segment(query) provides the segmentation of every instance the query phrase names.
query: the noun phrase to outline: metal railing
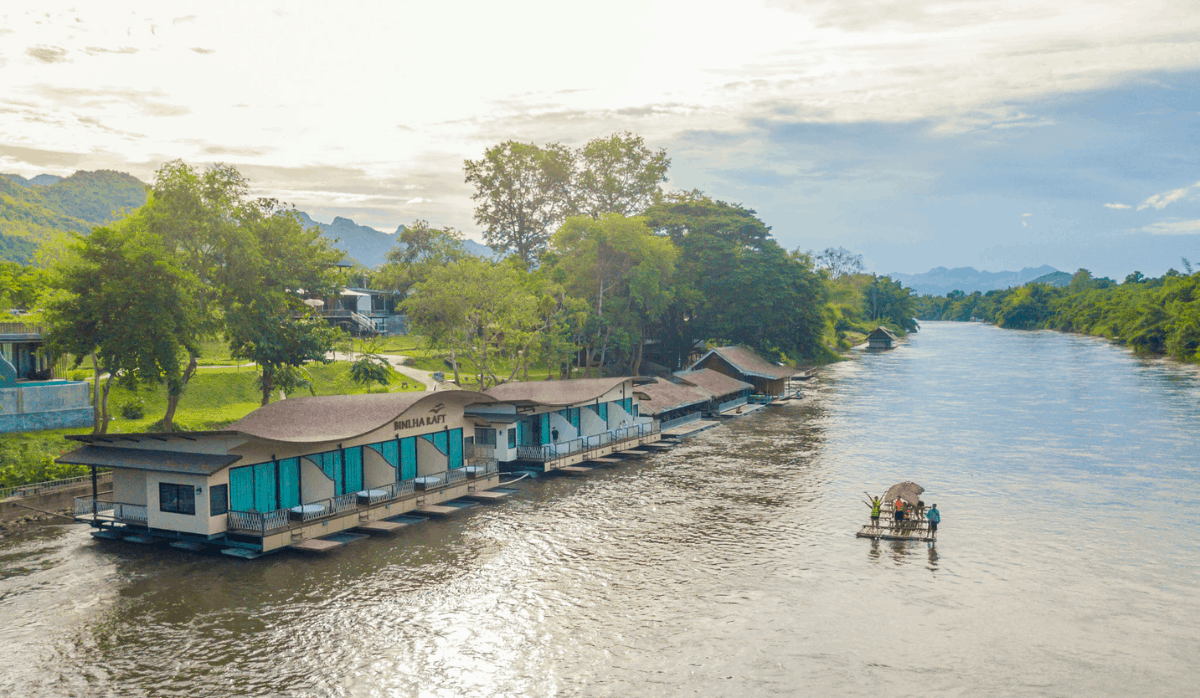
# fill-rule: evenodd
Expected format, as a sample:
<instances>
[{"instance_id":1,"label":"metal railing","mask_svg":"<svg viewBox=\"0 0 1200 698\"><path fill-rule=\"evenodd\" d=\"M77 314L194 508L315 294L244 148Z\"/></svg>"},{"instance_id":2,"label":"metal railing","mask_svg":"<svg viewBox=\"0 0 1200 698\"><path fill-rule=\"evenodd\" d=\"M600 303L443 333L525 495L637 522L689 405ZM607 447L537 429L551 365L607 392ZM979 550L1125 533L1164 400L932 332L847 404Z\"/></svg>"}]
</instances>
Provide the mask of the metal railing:
<instances>
[{"instance_id":1,"label":"metal railing","mask_svg":"<svg viewBox=\"0 0 1200 698\"><path fill-rule=\"evenodd\" d=\"M90 484L91 480L90 474L76 477L28 484L4 488L0 488L0 499L5 499L11 497L28 497L52 492L84 484ZM111 472L105 472L97 475L97 482L111 482Z\"/></svg>"},{"instance_id":2,"label":"metal railing","mask_svg":"<svg viewBox=\"0 0 1200 698\"><path fill-rule=\"evenodd\" d=\"M468 464L472 464L474 460L495 459L495 446L478 444L468 444L464 446L464 457L468 460Z\"/></svg>"},{"instance_id":3,"label":"metal railing","mask_svg":"<svg viewBox=\"0 0 1200 698\"><path fill-rule=\"evenodd\" d=\"M75 497L73 501L74 507L74 515L81 516L92 514L98 514L114 510L114 502L105 500L96 499L92 497Z\"/></svg>"},{"instance_id":4,"label":"metal railing","mask_svg":"<svg viewBox=\"0 0 1200 698\"><path fill-rule=\"evenodd\" d=\"M118 502L114 504L114 519L119 521L145 524L148 520L148 514L146 505L141 505L122 503Z\"/></svg>"},{"instance_id":5,"label":"metal railing","mask_svg":"<svg viewBox=\"0 0 1200 698\"><path fill-rule=\"evenodd\" d=\"M541 461L550 461L629 440L643 437L659 431L659 425L656 421L651 423L636 424L558 443L535 446L518 446L518 458L522 460Z\"/></svg>"},{"instance_id":6,"label":"metal railing","mask_svg":"<svg viewBox=\"0 0 1200 698\"><path fill-rule=\"evenodd\" d=\"M457 483L466 479L466 471L462 468L457 468L455 469L448 470L446 478L446 484L449 485Z\"/></svg>"},{"instance_id":7,"label":"metal railing","mask_svg":"<svg viewBox=\"0 0 1200 698\"><path fill-rule=\"evenodd\" d=\"M285 509L266 512L252 512L232 511L228 512L228 522L227 526L228 530L252 532L264 535L271 531L287 528L289 524L289 511Z\"/></svg>"}]
</instances>

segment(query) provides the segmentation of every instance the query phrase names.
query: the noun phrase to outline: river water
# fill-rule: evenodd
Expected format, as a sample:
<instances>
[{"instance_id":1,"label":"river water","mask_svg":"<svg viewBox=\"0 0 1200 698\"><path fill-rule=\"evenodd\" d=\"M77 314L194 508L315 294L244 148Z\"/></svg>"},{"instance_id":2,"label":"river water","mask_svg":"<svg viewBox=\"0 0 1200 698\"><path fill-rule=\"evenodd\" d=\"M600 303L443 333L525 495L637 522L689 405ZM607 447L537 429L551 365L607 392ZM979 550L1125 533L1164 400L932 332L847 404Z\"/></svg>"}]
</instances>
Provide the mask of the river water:
<instances>
[{"instance_id":1,"label":"river water","mask_svg":"<svg viewBox=\"0 0 1200 698\"><path fill-rule=\"evenodd\" d=\"M970 696L1189 695L1200 686L1200 530L1200 377L1191 368L1137 358L1102 341L1047 332L1018 333L977 324L929 323L891 353L866 354L826 369L801 404L765 410L706 432L671 452L583 477L523 481L512 500L345 547L321 558L285 553L250 562L93 541L83 526L48 526L0 541L0 687L12 696L738 696L807 695ZM937 545L861 541L852 535L868 517L863 495L907 478L920 482L944 515Z\"/></svg>"}]
</instances>

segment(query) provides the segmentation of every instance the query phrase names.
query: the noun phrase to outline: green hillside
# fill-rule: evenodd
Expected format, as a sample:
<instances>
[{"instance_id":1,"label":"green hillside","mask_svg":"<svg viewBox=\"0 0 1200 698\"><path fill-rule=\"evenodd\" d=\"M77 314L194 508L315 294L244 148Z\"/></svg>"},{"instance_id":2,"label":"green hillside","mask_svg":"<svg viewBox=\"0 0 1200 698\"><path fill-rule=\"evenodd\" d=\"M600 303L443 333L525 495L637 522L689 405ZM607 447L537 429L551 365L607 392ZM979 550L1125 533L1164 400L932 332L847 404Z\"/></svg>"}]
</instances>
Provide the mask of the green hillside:
<instances>
[{"instance_id":1,"label":"green hillside","mask_svg":"<svg viewBox=\"0 0 1200 698\"><path fill-rule=\"evenodd\" d=\"M145 186L133 176L119 172L102 170L93 172L77 172L70 177L38 186L39 177L29 180L13 175L0 175L0 259L29 263L32 258L38 236L52 231L89 232L93 226L110 222L120 210L140 207L146 200Z\"/></svg>"}]
</instances>

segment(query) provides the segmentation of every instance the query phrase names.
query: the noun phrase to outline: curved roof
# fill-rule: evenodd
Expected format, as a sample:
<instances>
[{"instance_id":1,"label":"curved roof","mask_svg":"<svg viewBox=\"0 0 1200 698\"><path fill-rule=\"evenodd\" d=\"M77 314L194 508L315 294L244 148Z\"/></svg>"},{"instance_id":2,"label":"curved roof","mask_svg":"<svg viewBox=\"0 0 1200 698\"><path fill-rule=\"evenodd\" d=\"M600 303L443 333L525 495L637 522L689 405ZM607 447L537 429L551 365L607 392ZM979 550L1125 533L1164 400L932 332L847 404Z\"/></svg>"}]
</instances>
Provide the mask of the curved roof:
<instances>
[{"instance_id":1,"label":"curved roof","mask_svg":"<svg viewBox=\"0 0 1200 698\"><path fill-rule=\"evenodd\" d=\"M432 406L452 398L465 404L480 402L495 402L493 398L485 394L462 390L447 391L306 397L290 398L261 407L227 428L232 431L267 440L297 443L308 443L344 440L363 435L387 425L409 410L425 402Z\"/></svg>"},{"instance_id":2,"label":"curved roof","mask_svg":"<svg viewBox=\"0 0 1200 698\"><path fill-rule=\"evenodd\" d=\"M587 402L598 399L614 388L629 380L629 376L602 378L506 383L487 390L486 394L501 402L534 403L549 406L563 406Z\"/></svg>"}]
</instances>

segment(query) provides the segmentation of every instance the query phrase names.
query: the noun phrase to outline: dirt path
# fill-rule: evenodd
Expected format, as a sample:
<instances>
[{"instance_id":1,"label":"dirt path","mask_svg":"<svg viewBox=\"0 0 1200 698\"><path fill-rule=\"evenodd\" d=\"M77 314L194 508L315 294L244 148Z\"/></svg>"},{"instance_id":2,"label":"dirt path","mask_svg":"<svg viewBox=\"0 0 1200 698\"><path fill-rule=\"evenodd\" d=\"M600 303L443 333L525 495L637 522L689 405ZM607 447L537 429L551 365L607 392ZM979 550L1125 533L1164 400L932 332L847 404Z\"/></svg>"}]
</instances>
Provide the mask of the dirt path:
<instances>
[{"instance_id":1,"label":"dirt path","mask_svg":"<svg viewBox=\"0 0 1200 698\"><path fill-rule=\"evenodd\" d=\"M443 385L434 380L431 372L418 369L403 364L407 357L401 355L381 354L380 356L388 361L397 372L425 386L426 391L433 391L443 389ZM335 352L331 355L338 361L352 361L358 358L359 354L351 354Z\"/></svg>"}]
</instances>

